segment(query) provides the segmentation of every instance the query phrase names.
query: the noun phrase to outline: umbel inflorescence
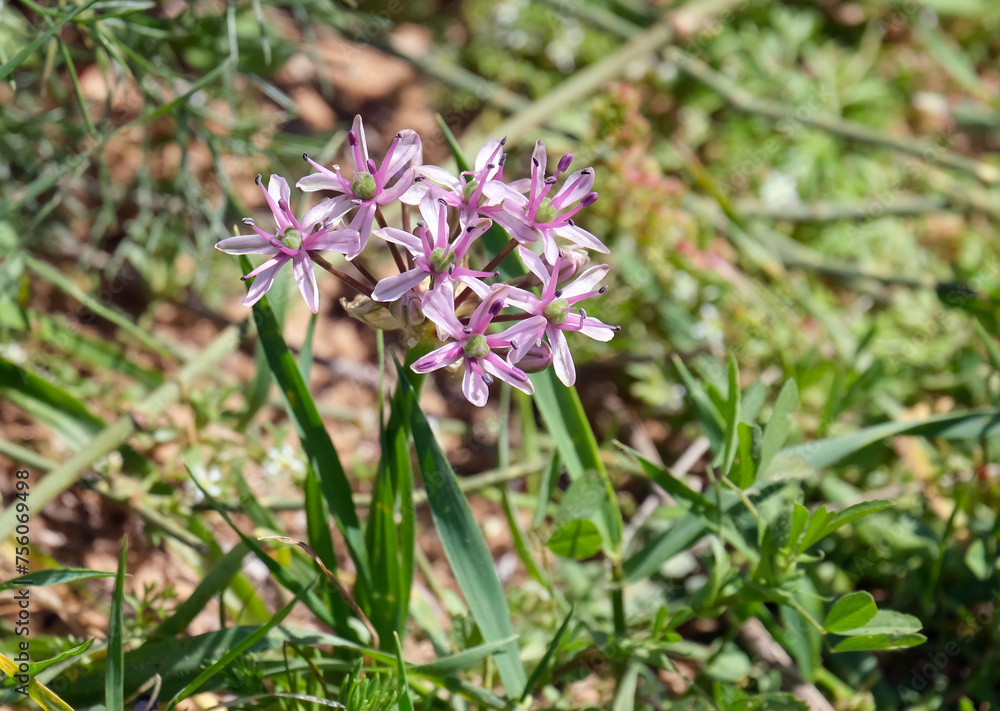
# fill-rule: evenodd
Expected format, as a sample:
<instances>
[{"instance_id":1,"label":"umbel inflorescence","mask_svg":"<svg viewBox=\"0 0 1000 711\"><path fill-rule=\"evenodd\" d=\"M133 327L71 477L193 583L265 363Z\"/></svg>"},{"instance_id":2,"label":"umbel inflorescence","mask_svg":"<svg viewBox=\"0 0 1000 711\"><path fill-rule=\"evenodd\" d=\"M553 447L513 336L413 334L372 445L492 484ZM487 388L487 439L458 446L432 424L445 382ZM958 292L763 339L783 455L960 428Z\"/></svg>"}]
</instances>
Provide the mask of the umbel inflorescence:
<instances>
[{"instance_id":1,"label":"umbel inflorescence","mask_svg":"<svg viewBox=\"0 0 1000 711\"><path fill-rule=\"evenodd\" d=\"M320 302L313 265L320 265L358 290L361 295L350 310L353 316L383 328L405 328L412 333L433 334L444 344L413 363L415 372L428 372L460 362L464 367L463 392L470 402L480 407L487 402L489 384L497 377L528 393L534 392L527 374L552 365L563 384L572 385L577 376L565 333L574 331L605 342L619 329L586 314L579 302L605 291L599 284L610 268L606 265L586 266L585 248L607 254L608 248L595 236L574 223L573 216L596 200L593 169L585 168L564 176L572 163L572 153L561 157L554 172L548 175L545 146L538 140L533 153L530 177L506 182L504 140L491 140L478 153L473 170L455 176L439 166L423 164L420 136L410 129L397 133L380 165L370 157L360 115L347 135L354 164L353 174L345 175L337 165L327 168L304 156L316 171L298 181L296 187L307 192L328 191L334 194L298 218L290 208L290 190L286 179L273 174L265 187L259 175L257 181L275 219L275 232L267 232L249 218L243 220L254 232L221 240L215 247L229 254L262 254L270 257L242 279L254 278L243 304L251 307L268 291L281 268L288 262L307 306L316 314ZM388 246L400 273L377 281L360 258L373 236ZM495 223L509 234L508 245L480 270L469 266L476 242ZM530 274L503 284L496 267L514 249ZM357 268L362 280L351 277L328 262L319 252L340 253ZM400 202L401 226L388 226L381 208ZM411 230L409 216L415 207L420 217Z\"/></svg>"}]
</instances>

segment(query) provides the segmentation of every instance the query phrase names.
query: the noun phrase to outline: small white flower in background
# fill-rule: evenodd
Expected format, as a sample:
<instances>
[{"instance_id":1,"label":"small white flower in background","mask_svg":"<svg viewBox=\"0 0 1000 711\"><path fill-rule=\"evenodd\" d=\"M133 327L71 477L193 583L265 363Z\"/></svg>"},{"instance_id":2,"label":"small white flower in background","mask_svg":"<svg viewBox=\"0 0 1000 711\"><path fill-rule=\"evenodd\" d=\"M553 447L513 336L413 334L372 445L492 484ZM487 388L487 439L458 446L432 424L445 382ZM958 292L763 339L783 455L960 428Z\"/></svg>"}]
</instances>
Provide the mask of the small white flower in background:
<instances>
[{"instance_id":1,"label":"small white flower in background","mask_svg":"<svg viewBox=\"0 0 1000 711\"><path fill-rule=\"evenodd\" d=\"M801 200L797 192L797 179L793 176L776 171L771 171L759 189L759 198L766 207L777 210L786 207L800 204Z\"/></svg>"},{"instance_id":2,"label":"small white flower in background","mask_svg":"<svg viewBox=\"0 0 1000 711\"><path fill-rule=\"evenodd\" d=\"M294 449L286 443L278 447L272 447L268 449L262 467L265 475L272 478L287 474L293 478L305 475L307 465L297 457Z\"/></svg>"},{"instance_id":3,"label":"small white flower in background","mask_svg":"<svg viewBox=\"0 0 1000 711\"><path fill-rule=\"evenodd\" d=\"M222 493L222 489L220 485L222 478L222 472L218 467L214 466L207 470L202 464L197 464L192 467L191 471L192 477L198 481L213 498L218 498ZM185 492L195 505L201 503L205 500L205 496L201 489L189 478L185 483Z\"/></svg>"}]
</instances>

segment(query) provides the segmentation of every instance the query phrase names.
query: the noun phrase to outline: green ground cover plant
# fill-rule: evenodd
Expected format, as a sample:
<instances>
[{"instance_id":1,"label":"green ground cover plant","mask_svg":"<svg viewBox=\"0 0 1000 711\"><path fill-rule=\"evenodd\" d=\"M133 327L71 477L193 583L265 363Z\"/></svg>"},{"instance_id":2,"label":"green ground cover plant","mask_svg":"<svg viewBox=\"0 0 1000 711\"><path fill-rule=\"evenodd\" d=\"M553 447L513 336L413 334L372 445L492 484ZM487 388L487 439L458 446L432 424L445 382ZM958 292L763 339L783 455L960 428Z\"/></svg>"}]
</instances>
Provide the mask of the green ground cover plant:
<instances>
[{"instance_id":1,"label":"green ground cover plant","mask_svg":"<svg viewBox=\"0 0 1000 711\"><path fill-rule=\"evenodd\" d=\"M996 227L1000 206L999 11L989 2L546 2L375 3L72 0L0 3L0 415L0 705L51 709L338 708L357 709L992 709L998 701L1000 332Z\"/></svg>"}]
</instances>

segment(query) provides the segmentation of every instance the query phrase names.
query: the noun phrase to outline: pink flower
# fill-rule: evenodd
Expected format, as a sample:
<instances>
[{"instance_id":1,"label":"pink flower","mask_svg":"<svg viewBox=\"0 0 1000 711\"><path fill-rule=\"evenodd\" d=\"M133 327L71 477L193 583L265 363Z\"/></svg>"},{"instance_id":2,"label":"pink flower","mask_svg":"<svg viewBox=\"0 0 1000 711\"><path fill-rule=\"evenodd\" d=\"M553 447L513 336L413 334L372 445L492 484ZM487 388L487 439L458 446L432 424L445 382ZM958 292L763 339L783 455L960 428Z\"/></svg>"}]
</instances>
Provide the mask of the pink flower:
<instances>
[{"instance_id":1,"label":"pink flower","mask_svg":"<svg viewBox=\"0 0 1000 711\"><path fill-rule=\"evenodd\" d=\"M449 286L427 293L422 306L425 315L436 323L440 332L452 341L419 359L411 366L415 372L424 373L439 369L461 360L464 366L463 393L472 404L481 407L487 402L488 386L496 377L529 394L533 394L533 387L526 374L496 353L496 349L510 348L512 355L524 355L533 344L545 320L540 316L519 322L502 333L489 335L485 332L491 321L502 309L510 287L505 285L494 286L471 316L468 326L462 325L455 313L453 289Z\"/></svg>"},{"instance_id":2,"label":"pink flower","mask_svg":"<svg viewBox=\"0 0 1000 711\"><path fill-rule=\"evenodd\" d=\"M563 331L579 331L590 337L600 341L609 341L620 327L606 324L595 318L587 316L583 309L574 309L575 305L586 298L602 293L607 287L595 288L609 270L609 265L599 265L589 268L563 289L557 289L557 282L563 259L562 255L558 255L550 271L538 256L526 248L520 246L517 251L525 265L542 282L542 293L540 298L528 291L511 287L507 299L509 305L544 319L544 332L552 348L552 360L557 376L567 386L574 385L576 377L575 366Z\"/></svg>"},{"instance_id":3,"label":"pink flower","mask_svg":"<svg viewBox=\"0 0 1000 711\"><path fill-rule=\"evenodd\" d=\"M344 254L355 251L360 236L355 229L332 229L330 225L339 225L346 208L337 213L322 205L311 208L300 222L291 211L289 205L290 190L285 179L276 175L271 176L266 191L258 174L257 180L277 224L277 232L272 234L260 229L250 217L243 220L257 234L236 236L222 240L215 245L217 249L232 255L251 254L272 254L271 258L242 278L256 277L243 301L244 306L252 306L269 290L278 272L285 263L291 262L294 276L304 299L313 313L318 313L319 300L312 260L309 255L310 250L322 250Z\"/></svg>"},{"instance_id":4,"label":"pink flower","mask_svg":"<svg viewBox=\"0 0 1000 711\"><path fill-rule=\"evenodd\" d=\"M407 164L421 152L421 140L415 131L407 129L398 133L390 145L380 168L369 156L361 116L357 115L348 134L348 141L352 151L355 168L353 180L347 180L336 165L330 171L303 154L303 158L319 171L299 180L295 185L304 191L331 190L342 194L323 203L331 213L342 213L353 207L359 208L349 226L360 233L358 249L347 255L352 260L364 249L371 232L377 206L391 203L405 193L412 183L414 175L412 168L406 168ZM396 174L400 174L393 184L388 185Z\"/></svg>"},{"instance_id":5,"label":"pink flower","mask_svg":"<svg viewBox=\"0 0 1000 711\"><path fill-rule=\"evenodd\" d=\"M503 199L502 210L490 216L522 244L533 243L541 236L545 258L550 263L555 263L559 250L554 238L560 237L593 250L608 254L609 249L592 234L574 224L572 218L578 211L596 201L598 194L592 191L594 176L591 167L580 170L568 176L560 190L550 199L548 194L562 173L566 171L572 161L572 154L565 155L559 162L554 175L545 177L547 158L543 143L538 141L533 152L531 178L514 182L509 186L518 191L517 196ZM527 191L527 196L520 194Z\"/></svg>"},{"instance_id":6,"label":"pink flower","mask_svg":"<svg viewBox=\"0 0 1000 711\"><path fill-rule=\"evenodd\" d=\"M473 281L478 282L480 278L496 276L496 272L477 271L460 266L474 241L493 224L489 219L478 219L464 228L454 243L449 244L449 226L447 220L447 205L444 200L434 200L432 195L428 194L421 205L421 213L427 224L419 223L415 235L393 227L375 230L374 234L406 248L414 258L415 267L397 275L380 280L371 295L375 301L390 302L403 296L429 276L432 280L431 290L439 289L446 281L453 279L468 285Z\"/></svg>"},{"instance_id":7,"label":"pink flower","mask_svg":"<svg viewBox=\"0 0 1000 711\"><path fill-rule=\"evenodd\" d=\"M497 211L503 199L523 200L522 195L502 181L506 154L501 151L507 139L492 139L477 154L474 170L462 172L457 178L444 169L434 165L426 165L415 168L416 176L412 185L400 199L407 204L418 204L429 194L444 201L459 211L459 222L463 227L478 216L490 216Z\"/></svg>"}]
</instances>

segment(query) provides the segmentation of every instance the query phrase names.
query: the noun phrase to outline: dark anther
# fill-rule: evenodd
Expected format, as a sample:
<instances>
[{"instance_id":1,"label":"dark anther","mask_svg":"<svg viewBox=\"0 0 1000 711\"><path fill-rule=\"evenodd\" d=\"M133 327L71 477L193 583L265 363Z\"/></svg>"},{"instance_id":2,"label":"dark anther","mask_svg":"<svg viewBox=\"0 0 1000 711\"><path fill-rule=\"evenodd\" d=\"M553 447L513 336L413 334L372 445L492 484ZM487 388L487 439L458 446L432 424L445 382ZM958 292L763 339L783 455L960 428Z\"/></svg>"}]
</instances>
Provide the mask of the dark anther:
<instances>
[{"instance_id":1,"label":"dark anther","mask_svg":"<svg viewBox=\"0 0 1000 711\"><path fill-rule=\"evenodd\" d=\"M607 285L603 285L598 291L599 294L603 294L607 289L608 287Z\"/></svg>"},{"instance_id":2,"label":"dark anther","mask_svg":"<svg viewBox=\"0 0 1000 711\"><path fill-rule=\"evenodd\" d=\"M262 185L262 175L258 174L255 179L256 184L258 185Z\"/></svg>"},{"instance_id":3,"label":"dark anther","mask_svg":"<svg viewBox=\"0 0 1000 711\"><path fill-rule=\"evenodd\" d=\"M560 289L559 289L554 292L555 299L556 298L561 298L563 291Z\"/></svg>"},{"instance_id":4,"label":"dark anther","mask_svg":"<svg viewBox=\"0 0 1000 711\"><path fill-rule=\"evenodd\" d=\"M249 217L246 217L242 220L245 225L254 225L255 223L254 219Z\"/></svg>"}]
</instances>

